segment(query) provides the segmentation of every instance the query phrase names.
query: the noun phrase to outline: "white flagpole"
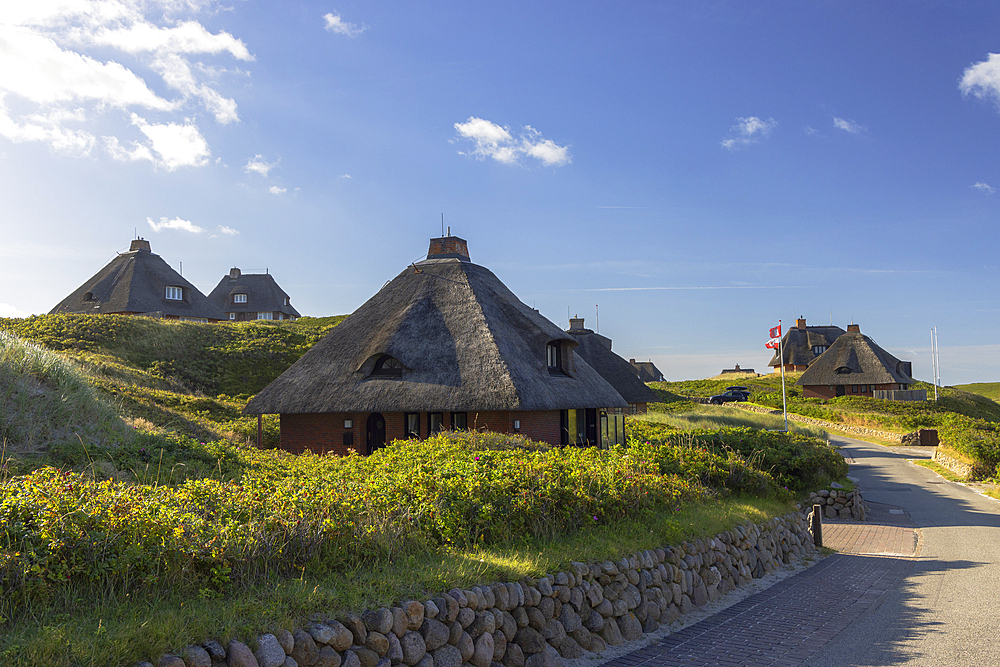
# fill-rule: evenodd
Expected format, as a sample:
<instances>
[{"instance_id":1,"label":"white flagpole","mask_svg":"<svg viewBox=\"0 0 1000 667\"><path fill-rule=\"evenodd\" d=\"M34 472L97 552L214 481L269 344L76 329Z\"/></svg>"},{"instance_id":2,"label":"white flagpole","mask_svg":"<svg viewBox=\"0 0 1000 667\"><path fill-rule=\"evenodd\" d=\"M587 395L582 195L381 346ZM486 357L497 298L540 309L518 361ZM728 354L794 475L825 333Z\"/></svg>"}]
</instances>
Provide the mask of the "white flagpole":
<instances>
[{"instance_id":1,"label":"white flagpole","mask_svg":"<svg viewBox=\"0 0 1000 667\"><path fill-rule=\"evenodd\" d=\"M784 422L784 431L788 432L787 408L785 382L785 377L783 353L783 332L780 318L779 320L779 364L781 369L782 383L783 408Z\"/></svg>"}]
</instances>

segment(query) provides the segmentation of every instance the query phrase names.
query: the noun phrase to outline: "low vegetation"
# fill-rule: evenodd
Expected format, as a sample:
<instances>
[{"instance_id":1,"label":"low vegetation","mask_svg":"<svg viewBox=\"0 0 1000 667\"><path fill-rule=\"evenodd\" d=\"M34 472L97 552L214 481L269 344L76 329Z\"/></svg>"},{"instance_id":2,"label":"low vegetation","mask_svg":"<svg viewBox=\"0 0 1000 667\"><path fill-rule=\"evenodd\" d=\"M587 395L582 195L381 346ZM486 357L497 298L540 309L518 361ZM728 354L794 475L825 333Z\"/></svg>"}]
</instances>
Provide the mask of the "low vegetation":
<instances>
[{"instance_id":1,"label":"low vegetation","mask_svg":"<svg viewBox=\"0 0 1000 667\"><path fill-rule=\"evenodd\" d=\"M658 412L647 419L629 419L629 446L606 449L552 447L517 437L475 432L441 435L423 442L398 442L369 457L298 456L256 445L256 419L240 416L248 396L293 362L340 318L285 323L203 325L118 317L48 316L0 322L0 390L3 394L0 475L0 665L124 665L194 641L250 636L340 608L359 608L489 580L514 580L563 567L571 560L606 559L785 513L798 492L843 476L844 461L823 442L802 434L770 433L749 427L706 423L695 429L662 423L657 417L682 415L685 401L666 392ZM277 420L265 421L265 445L277 443Z\"/></svg>"}]
</instances>

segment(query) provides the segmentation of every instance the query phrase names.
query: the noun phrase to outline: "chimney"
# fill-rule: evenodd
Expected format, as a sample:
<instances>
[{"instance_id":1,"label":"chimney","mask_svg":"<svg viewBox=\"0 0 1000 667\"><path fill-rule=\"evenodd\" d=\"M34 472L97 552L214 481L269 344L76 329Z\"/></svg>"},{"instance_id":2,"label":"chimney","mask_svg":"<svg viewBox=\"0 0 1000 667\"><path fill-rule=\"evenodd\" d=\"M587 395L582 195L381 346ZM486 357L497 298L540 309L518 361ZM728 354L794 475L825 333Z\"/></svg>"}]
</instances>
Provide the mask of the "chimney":
<instances>
[{"instance_id":1,"label":"chimney","mask_svg":"<svg viewBox=\"0 0 1000 667\"><path fill-rule=\"evenodd\" d=\"M240 277L241 273L240 269L236 267L232 267L229 273L230 280L234 280Z\"/></svg>"},{"instance_id":2,"label":"chimney","mask_svg":"<svg viewBox=\"0 0 1000 667\"><path fill-rule=\"evenodd\" d=\"M584 331L584 318L575 317L569 319L570 327L570 331Z\"/></svg>"},{"instance_id":3,"label":"chimney","mask_svg":"<svg viewBox=\"0 0 1000 667\"><path fill-rule=\"evenodd\" d=\"M847 330L848 333L860 333L860 328L858 324L852 323L848 325Z\"/></svg>"},{"instance_id":4,"label":"chimney","mask_svg":"<svg viewBox=\"0 0 1000 667\"><path fill-rule=\"evenodd\" d=\"M449 235L443 237L430 239L430 244L427 259L445 259L454 258L464 261L470 261L466 240L460 238L456 236Z\"/></svg>"},{"instance_id":5,"label":"chimney","mask_svg":"<svg viewBox=\"0 0 1000 667\"><path fill-rule=\"evenodd\" d=\"M796 320L796 328L801 329L806 329L806 319L802 317L801 317Z\"/></svg>"},{"instance_id":6,"label":"chimney","mask_svg":"<svg viewBox=\"0 0 1000 667\"><path fill-rule=\"evenodd\" d=\"M629 360L629 363L633 365L636 363L636 360L633 358Z\"/></svg>"},{"instance_id":7,"label":"chimney","mask_svg":"<svg viewBox=\"0 0 1000 667\"><path fill-rule=\"evenodd\" d=\"M141 238L133 239L130 246L130 252L138 251L151 252L150 245L148 241Z\"/></svg>"}]
</instances>

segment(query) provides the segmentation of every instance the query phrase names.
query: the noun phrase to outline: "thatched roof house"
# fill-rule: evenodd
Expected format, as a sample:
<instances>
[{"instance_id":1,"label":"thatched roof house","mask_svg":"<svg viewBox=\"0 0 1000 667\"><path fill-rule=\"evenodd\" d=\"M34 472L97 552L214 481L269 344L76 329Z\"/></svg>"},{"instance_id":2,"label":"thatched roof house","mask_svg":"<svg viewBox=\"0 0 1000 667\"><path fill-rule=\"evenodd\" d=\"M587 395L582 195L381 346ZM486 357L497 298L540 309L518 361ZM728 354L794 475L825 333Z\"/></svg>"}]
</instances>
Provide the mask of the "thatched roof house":
<instances>
[{"instance_id":1,"label":"thatched roof house","mask_svg":"<svg viewBox=\"0 0 1000 667\"><path fill-rule=\"evenodd\" d=\"M228 319L234 321L259 320L294 320L301 316L291 304L289 295L280 288L271 274L243 274L239 268L233 267L229 274L225 275L209 295L209 300L225 313Z\"/></svg>"},{"instance_id":2,"label":"thatched roof house","mask_svg":"<svg viewBox=\"0 0 1000 667\"><path fill-rule=\"evenodd\" d=\"M280 414L282 447L291 451L313 450L346 453L349 448L366 453L392 439L423 437L436 430L473 428L522 433L534 439L553 443L600 442L600 411L629 406L613 387L574 352L578 341L519 300L490 270L470 262L466 241L454 236L432 239L427 259L405 269L249 402L247 414Z\"/></svg>"},{"instance_id":3,"label":"thatched roof house","mask_svg":"<svg viewBox=\"0 0 1000 667\"><path fill-rule=\"evenodd\" d=\"M638 362L634 359L630 359L629 362L635 370L638 378L642 383L664 381L664 376L652 361L640 361Z\"/></svg>"},{"instance_id":4,"label":"thatched roof house","mask_svg":"<svg viewBox=\"0 0 1000 667\"><path fill-rule=\"evenodd\" d=\"M842 328L835 326L807 326L805 318L797 318L795 326L788 329L783 336L781 351L783 355L783 362L785 371L804 371L822 354L833 344L836 339L845 333ZM780 351L776 349L768 365L774 368L776 373L781 371L778 358Z\"/></svg>"},{"instance_id":5,"label":"thatched roof house","mask_svg":"<svg viewBox=\"0 0 1000 667\"><path fill-rule=\"evenodd\" d=\"M51 310L50 314L64 313L145 315L164 318L208 322L218 322L226 317L222 311L208 300L199 290L168 265L160 256L151 252L149 241L140 238L132 241L129 252L120 254Z\"/></svg>"},{"instance_id":6,"label":"thatched roof house","mask_svg":"<svg viewBox=\"0 0 1000 667\"><path fill-rule=\"evenodd\" d=\"M861 333L858 324L850 324L846 333L838 337L826 351L816 359L796 382L803 387L803 397L832 398L838 396L851 395L875 397L894 397L875 393L906 391L913 382L911 362L901 361L880 347L870 338Z\"/></svg>"},{"instance_id":7,"label":"thatched roof house","mask_svg":"<svg viewBox=\"0 0 1000 667\"><path fill-rule=\"evenodd\" d=\"M567 331L579 344L574 351L616 389L615 390L629 403L631 414L645 413L648 402L658 402L659 396L639 379L637 371L633 365L612 351L612 340L584 327L584 318L570 318L570 327Z\"/></svg>"}]
</instances>

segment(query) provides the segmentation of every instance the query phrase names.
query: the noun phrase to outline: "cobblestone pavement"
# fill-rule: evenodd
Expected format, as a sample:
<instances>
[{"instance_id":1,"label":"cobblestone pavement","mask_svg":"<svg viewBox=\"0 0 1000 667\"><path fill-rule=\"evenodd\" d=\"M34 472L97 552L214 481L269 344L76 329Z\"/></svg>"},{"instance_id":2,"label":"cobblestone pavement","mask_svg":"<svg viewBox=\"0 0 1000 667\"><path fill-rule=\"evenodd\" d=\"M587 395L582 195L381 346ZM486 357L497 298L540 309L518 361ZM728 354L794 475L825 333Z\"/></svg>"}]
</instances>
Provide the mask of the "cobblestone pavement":
<instances>
[{"instance_id":1,"label":"cobblestone pavement","mask_svg":"<svg viewBox=\"0 0 1000 667\"><path fill-rule=\"evenodd\" d=\"M604 667L743 666L771 665L777 667L799 665L881 599L911 569L919 547L918 534L908 516L898 508L870 503L867 522L829 521L823 525L824 544L840 551L810 568L697 623L669 635L658 642L605 663Z\"/></svg>"}]
</instances>

